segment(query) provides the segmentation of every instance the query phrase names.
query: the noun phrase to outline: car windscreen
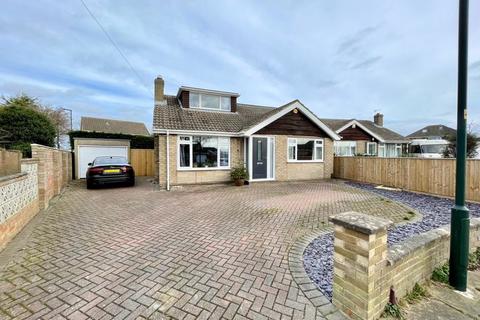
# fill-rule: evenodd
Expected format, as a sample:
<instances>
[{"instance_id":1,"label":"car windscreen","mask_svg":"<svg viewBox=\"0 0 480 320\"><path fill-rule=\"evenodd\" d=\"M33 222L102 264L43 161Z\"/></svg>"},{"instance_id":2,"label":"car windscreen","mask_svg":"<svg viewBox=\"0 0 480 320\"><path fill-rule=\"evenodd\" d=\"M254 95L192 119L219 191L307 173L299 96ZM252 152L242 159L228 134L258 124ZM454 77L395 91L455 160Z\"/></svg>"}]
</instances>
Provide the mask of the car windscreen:
<instances>
[{"instance_id":1,"label":"car windscreen","mask_svg":"<svg viewBox=\"0 0 480 320\"><path fill-rule=\"evenodd\" d=\"M117 156L111 156L109 157L99 157L95 158L94 163L92 163L96 166L101 165L116 165L127 164L128 162L126 158L125 157Z\"/></svg>"}]
</instances>

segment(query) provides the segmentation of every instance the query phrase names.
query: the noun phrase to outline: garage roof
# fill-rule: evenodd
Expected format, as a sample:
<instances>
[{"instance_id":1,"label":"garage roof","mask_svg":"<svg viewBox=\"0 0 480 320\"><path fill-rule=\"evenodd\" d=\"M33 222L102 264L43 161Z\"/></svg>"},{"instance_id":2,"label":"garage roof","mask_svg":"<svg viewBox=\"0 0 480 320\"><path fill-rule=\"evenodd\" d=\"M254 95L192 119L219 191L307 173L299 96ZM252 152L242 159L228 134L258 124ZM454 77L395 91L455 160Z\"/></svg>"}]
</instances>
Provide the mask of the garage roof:
<instances>
[{"instance_id":1,"label":"garage roof","mask_svg":"<svg viewBox=\"0 0 480 320\"><path fill-rule=\"evenodd\" d=\"M144 123L138 122L127 121L110 119L97 118L89 117L81 117L81 131L92 132L115 133L134 135L149 136L150 134Z\"/></svg>"}]
</instances>

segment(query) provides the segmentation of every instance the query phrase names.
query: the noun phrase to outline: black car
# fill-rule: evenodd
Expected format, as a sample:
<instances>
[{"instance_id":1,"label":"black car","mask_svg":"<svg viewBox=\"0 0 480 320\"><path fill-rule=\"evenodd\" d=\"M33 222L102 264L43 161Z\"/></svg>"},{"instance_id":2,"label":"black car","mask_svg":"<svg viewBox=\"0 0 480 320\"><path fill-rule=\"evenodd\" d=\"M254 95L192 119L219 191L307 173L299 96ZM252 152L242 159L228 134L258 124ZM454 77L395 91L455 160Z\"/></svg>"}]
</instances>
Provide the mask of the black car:
<instances>
[{"instance_id":1,"label":"black car","mask_svg":"<svg viewBox=\"0 0 480 320\"><path fill-rule=\"evenodd\" d=\"M133 167L130 165L125 157L117 156L104 156L95 158L93 162L88 164L88 167L86 175L87 188L90 189L97 185L112 184L122 184L130 186L134 186L135 182L135 175Z\"/></svg>"}]
</instances>

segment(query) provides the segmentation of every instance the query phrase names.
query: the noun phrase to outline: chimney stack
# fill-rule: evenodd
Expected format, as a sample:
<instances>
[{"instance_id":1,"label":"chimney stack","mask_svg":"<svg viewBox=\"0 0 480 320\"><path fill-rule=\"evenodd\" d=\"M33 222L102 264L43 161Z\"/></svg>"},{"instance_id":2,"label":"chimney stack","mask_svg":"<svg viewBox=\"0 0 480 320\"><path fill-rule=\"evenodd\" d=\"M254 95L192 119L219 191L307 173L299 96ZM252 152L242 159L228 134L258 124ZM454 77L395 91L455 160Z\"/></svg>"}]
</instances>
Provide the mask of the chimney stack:
<instances>
[{"instance_id":1,"label":"chimney stack","mask_svg":"<svg viewBox=\"0 0 480 320\"><path fill-rule=\"evenodd\" d=\"M377 125L381 127L383 127L384 121L384 115L378 112L374 115L374 123Z\"/></svg>"},{"instance_id":2,"label":"chimney stack","mask_svg":"<svg viewBox=\"0 0 480 320\"><path fill-rule=\"evenodd\" d=\"M166 104L166 102L164 92L164 81L162 77L161 76L157 76L154 82L154 99L155 105L162 105Z\"/></svg>"}]
</instances>

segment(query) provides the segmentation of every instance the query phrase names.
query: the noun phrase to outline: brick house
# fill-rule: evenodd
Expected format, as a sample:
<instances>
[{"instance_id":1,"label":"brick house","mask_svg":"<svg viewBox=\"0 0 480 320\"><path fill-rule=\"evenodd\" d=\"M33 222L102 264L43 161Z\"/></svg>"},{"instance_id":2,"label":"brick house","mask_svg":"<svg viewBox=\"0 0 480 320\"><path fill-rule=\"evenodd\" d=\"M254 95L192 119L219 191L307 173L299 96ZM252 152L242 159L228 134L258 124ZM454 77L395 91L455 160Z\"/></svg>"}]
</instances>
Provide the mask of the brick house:
<instances>
[{"instance_id":1,"label":"brick house","mask_svg":"<svg viewBox=\"0 0 480 320\"><path fill-rule=\"evenodd\" d=\"M345 119L321 119L329 128L337 133L341 137L342 141L335 141L334 146L334 154L338 156L346 156L365 155L383 157L399 157L406 151L406 147L409 141L404 137L394 131L384 127L383 118L383 114L377 113L374 116L374 121L367 120Z\"/></svg>"},{"instance_id":2,"label":"brick house","mask_svg":"<svg viewBox=\"0 0 480 320\"><path fill-rule=\"evenodd\" d=\"M338 135L326 125L299 101L295 100L277 108L238 103L238 93L187 87L180 87L176 96L164 95L164 80L158 76L155 80L155 102L153 122L153 132L155 136L155 151L156 175L161 186L168 189L172 185L228 182L230 178L230 172L233 167L245 166L248 170L250 182L275 180L280 181L331 178L333 171L333 141L341 139Z\"/></svg>"}]
</instances>

